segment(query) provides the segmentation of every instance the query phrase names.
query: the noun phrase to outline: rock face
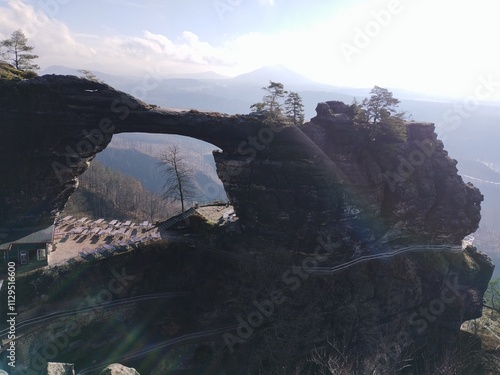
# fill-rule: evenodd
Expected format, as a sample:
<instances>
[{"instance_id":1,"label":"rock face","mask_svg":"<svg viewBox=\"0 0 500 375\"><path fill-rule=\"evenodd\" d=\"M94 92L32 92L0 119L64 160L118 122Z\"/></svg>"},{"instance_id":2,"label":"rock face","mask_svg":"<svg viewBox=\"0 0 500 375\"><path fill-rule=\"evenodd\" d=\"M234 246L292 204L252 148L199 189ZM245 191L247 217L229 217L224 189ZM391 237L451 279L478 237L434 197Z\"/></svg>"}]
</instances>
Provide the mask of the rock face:
<instances>
[{"instance_id":1,"label":"rock face","mask_svg":"<svg viewBox=\"0 0 500 375\"><path fill-rule=\"evenodd\" d=\"M73 364L59 363L55 363L49 362L47 365L47 375L75 375L74 366Z\"/></svg>"},{"instance_id":2,"label":"rock face","mask_svg":"<svg viewBox=\"0 0 500 375\"><path fill-rule=\"evenodd\" d=\"M185 135L209 142L221 148L223 152L215 153L218 173L243 225L259 232L286 237L297 234L299 238L326 230L340 238L355 230L364 242L383 243L394 241L459 244L463 237L477 229L480 218L481 193L471 185L466 185L457 174L456 162L448 157L431 124L408 124L408 138L406 142L373 141L366 132L352 126L353 108L338 102L321 103L317 109L318 115L301 127L268 127L256 116L230 116L213 113L167 111L151 107L106 85L70 76L44 76L26 81L0 81L0 122L4 130L0 145L5 160L0 185L0 226L25 226L38 227L51 224L77 186L77 176L84 172L95 154L105 148L115 133L132 132L167 133Z\"/></svg>"},{"instance_id":3,"label":"rock face","mask_svg":"<svg viewBox=\"0 0 500 375\"><path fill-rule=\"evenodd\" d=\"M481 316L483 294L494 269L490 260L472 247L460 252L461 240L478 228L482 196L477 188L464 182L457 173L456 162L450 158L435 134L433 124L407 123L405 138L384 134L373 135L372 130L353 126L353 107L337 102L320 103L317 108L317 116L302 126L270 127L258 116L160 110L147 105L106 85L68 76L44 76L26 81L0 81L0 122L3 132L0 143L3 160L0 183L0 227L50 225L77 186L77 176L83 173L96 153L104 149L115 133L134 132L181 134L210 142L222 150L214 153L218 174L235 209L244 233L266 245L269 252L282 247L294 254L315 255L307 266L333 267L360 259L370 259L326 280L314 277L314 288L291 288L302 280L286 271L276 278L293 292L297 311L305 311L315 330L305 327L304 335L314 334L312 338L297 337L297 342L312 344L318 340L327 342L330 337L347 337L367 355L379 352L382 337L389 346L399 333L407 334L415 348L431 344L438 347L457 335L463 321ZM403 254L389 259L374 259L376 253L428 245L425 252ZM307 305L308 301L319 289L328 294ZM312 309L320 305L321 317ZM433 316L422 315L429 309ZM222 305L212 308L222 312Z\"/></svg>"},{"instance_id":4,"label":"rock face","mask_svg":"<svg viewBox=\"0 0 500 375\"><path fill-rule=\"evenodd\" d=\"M128 132L170 133L190 136L210 142L222 148L230 148L257 119L248 119L243 123L243 118L210 113L188 112L172 112L155 109L123 93L118 92L106 85L70 76L45 76L29 80L21 81L0 80L0 121L3 131L0 143L2 154L9 162L2 164L0 188L0 227L18 226L39 227L51 224L77 186L77 177L85 171L95 154L103 150L111 140L113 133Z\"/></svg>"},{"instance_id":5,"label":"rock face","mask_svg":"<svg viewBox=\"0 0 500 375\"><path fill-rule=\"evenodd\" d=\"M111 364L101 371L100 375L140 375L135 369L126 367L120 364Z\"/></svg>"},{"instance_id":6,"label":"rock face","mask_svg":"<svg viewBox=\"0 0 500 375\"><path fill-rule=\"evenodd\" d=\"M411 123L407 125L407 140L372 139L367 131L353 126L353 108L338 101L318 104L317 117L300 127L289 127L272 132L267 129L257 129L248 138L262 140L252 146L247 141L238 153L232 152L215 153L219 174L244 224L287 237L292 233L302 234L326 230L340 241L345 237L357 237L370 247L384 243L425 243L460 244L464 237L478 228L480 217L480 202L484 199L477 188L465 183L457 173L456 162L450 158L435 134L433 124Z\"/></svg>"}]
</instances>

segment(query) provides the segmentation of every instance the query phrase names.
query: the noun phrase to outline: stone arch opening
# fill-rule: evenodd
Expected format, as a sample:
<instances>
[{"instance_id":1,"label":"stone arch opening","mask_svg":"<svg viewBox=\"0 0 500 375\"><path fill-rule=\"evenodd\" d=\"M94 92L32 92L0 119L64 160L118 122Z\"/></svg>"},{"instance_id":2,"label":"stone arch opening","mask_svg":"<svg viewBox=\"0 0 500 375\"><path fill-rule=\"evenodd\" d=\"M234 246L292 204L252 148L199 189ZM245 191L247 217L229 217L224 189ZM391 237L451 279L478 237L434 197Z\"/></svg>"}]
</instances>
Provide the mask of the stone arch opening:
<instances>
[{"instance_id":1,"label":"stone arch opening","mask_svg":"<svg viewBox=\"0 0 500 375\"><path fill-rule=\"evenodd\" d=\"M103 152L96 155L96 159L105 165L129 174L141 182L144 187L156 193L162 193L165 178L158 165L163 153L171 146L178 146L182 157L192 171L196 190L196 197L192 200L202 204L207 204L215 202L227 202L227 196L222 182L217 174L213 151L220 151L220 148L212 144L191 137L176 135L137 133L116 134Z\"/></svg>"},{"instance_id":2,"label":"stone arch opening","mask_svg":"<svg viewBox=\"0 0 500 375\"><path fill-rule=\"evenodd\" d=\"M70 198L61 217L77 214L81 210L92 212L94 216L105 217L122 218L128 213L130 220L148 220L152 222L161 221L181 213L180 201L173 194L170 199L164 197L165 187L168 177L161 160L170 147L177 147L183 163L189 171L191 187L184 201L185 211L191 207L227 203L229 198L217 173L213 152L221 151L217 146L191 137L166 134L125 133L114 135L112 140L103 151L99 152L91 162L88 169L79 177L79 187ZM96 194L102 194L104 203L96 202L101 196L97 197Z\"/></svg>"}]
</instances>

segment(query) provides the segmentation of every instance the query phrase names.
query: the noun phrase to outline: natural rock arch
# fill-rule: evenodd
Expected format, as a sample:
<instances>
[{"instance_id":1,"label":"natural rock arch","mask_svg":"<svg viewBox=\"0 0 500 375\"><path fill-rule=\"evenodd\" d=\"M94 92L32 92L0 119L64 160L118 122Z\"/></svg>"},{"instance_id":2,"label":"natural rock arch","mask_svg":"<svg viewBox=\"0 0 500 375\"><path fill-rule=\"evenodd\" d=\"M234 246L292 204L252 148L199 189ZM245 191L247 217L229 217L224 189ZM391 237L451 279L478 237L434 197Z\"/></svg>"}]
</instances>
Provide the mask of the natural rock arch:
<instances>
[{"instance_id":1,"label":"natural rock arch","mask_svg":"<svg viewBox=\"0 0 500 375\"><path fill-rule=\"evenodd\" d=\"M448 157L431 124L413 123L407 125L408 140L371 147L371 139L352 126L352 107L338 102L321 103L317 109L318 115L301 127L269 128L259 117L244 115L234 116L193 111L179 112L159 109L143 103L106 85L69 76L45 76L25 81L0 81L0 151L4 160L0 185L0 228L7 227L51 225L77 185L77 177L84 172L96 153L104 149L116 133L141 132L185 135L207 141L221 148L222 152L214 154L218 174L249 237L264 236L262 255L284 248L314 261L327 251L331 262L321 266L346 265L366 253L369 260L330 277L337 278L327 289L302 289L302 295L319 293L318 299L325 302L328 320L306 320L308 329L318 323L324 335L355 330L359 347L367 348L367 355L375 354L381 335L411 327L413 312L434 302L447 281L448 271L456 272L460 283L460 297L436 321L440 330L427 330L423 336L413 335L417 343L441 342L441 332L458 333L463 320L480 317L482 296L494 268L486 257L471 247L462 252L445 250L428 253L406 254L374 260L379 250L390 250L393 244L412 246L435 244L457 245L468 234L476 230L479 222L482 197L478 189L464 182L457 173L456 162ZM237 251L245 252L248 238L243 235L235 246ZM293 309L302 322L304 316L294 305ZM213 272L204 262L199 269ZM279 276L290 276L294 266ZM191 252L181 252L192 261ZM316 240L319 231L322 235L321 241ZM228 235L222 229L220 237Z\"/></svg>"},{"instance_id":2,"label":"natural rock arch","mask_svg":"<svg viewBox=\"0 0 500 375\"><path fill-rule=\"evenodd\" d=\"M8 160L0 184L0 227L51 225L77 186L77 177L84 172L95 155L107 146L113 134L131 132L177 134L204 140L221 148L222 152L214 153L218 173L243 225L247 228L289 240L290 246L306 233L313 239L318 231L346 235L346 230L366 242L402 240L408 242L459 243L464 236L476 230L480 219L481 193L471 185L466 185L458 175L454 160L450 159L436 135L432 124L408 123L408 140L393 147L392 155L382 157L368 147L369 140L352 126L352 107L339 102L320 103L317 116L303 126L269 127L258 116L244 115L233 116L217 113L167 110L148 105L107 85L71 76L50 75L22 81L0 81L0 122L3 132L0 145L4 160ZM409 172L399 164L401 160L411 161L415 153L423 154L423 160ZM354 208L358 213L355 218L344 214ZM431 150L424 155L426 142L432 145Z\"/></svg>"}]
</instances>

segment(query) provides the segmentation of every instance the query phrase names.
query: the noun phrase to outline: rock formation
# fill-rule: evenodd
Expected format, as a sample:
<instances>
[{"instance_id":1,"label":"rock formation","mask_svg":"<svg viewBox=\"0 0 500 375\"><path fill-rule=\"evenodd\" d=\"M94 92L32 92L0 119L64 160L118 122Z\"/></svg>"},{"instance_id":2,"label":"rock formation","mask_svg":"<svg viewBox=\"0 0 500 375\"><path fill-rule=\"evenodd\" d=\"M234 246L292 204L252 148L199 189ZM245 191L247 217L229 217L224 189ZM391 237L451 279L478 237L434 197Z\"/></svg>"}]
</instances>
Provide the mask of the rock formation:
<instances>
[{"instance_id":1,"label":"rock formation","mask_svg":"<svg viewBox=\"0 0 500 375\"><path fill-rule=\"evenodd\" d=\"M47 365L47 375L75 375L74 366L73 364L59 363L55 363L49 362Z\"/></svg>"},{"instance_id":2,"label":"rock formation","mask_svg":"<svg viewBox=\"0 0 500 375\"><path fill-rule=\"evenodd\" d=\"M318 105L318 116L300 127L267 127L258 117L246 115L232 116L194 111L176 112L154 108L103 84L69 76L45 76L25 81L0 81L0 122L4 130L0 145L5 158L9 160L3 167L0 185L0 226L34 226L50 225L76 187L78 175L84 172L93 157L107 146L113 134L127 132L164 133L186 135L212 143L223 150L215 153L218 172L244 226L272 234L312 233L321 230L334 231L341 237L343 222L348 221L347 227L362 230L364 239L381 242L398 240L407 242L460 244L461 238L477 229L480 218L481 193L473 186L464 184L455 167L456 162L448 157L431 124L408 124L408 140L404 142L373 142L367 135L352 126L352 108L336 101Z\"/></svg>"},{"instance_id":3,"label":"rock formation","mask_svg":"<svg viewBox=\"0 0 500 375\"><path fill-rule=\"evenodd\" d=\"M340 238L346 235L360 237L366 245L392 242L460 244L464 236L477 230L480 218L480 203L483 199L478 189L469 184L465 184L457 173L456 162L450 158L435 134L433 124L411 123L407 125L407 141L399 141L370 138L368 132L353 126L353 108L337 101L319 104L316 117L299 128L288 127L272 133L266 129L257 129L247 138L258 138L262 142L252 148L247 144L236 153L231 151L215 154L218 170L229 172L219 173L243 223L288 236L292 233L307 233L325 231Z\"/></svg>"},{"instance_id":4,"label":"rock formation","mask_svg":"<svg viewBox=\"0 0 500 375\"><path fill-rule=\"evenodd\" d=\"M237 213L243 232L269 245L265 250L272 253L276 248L284 248L295 254L315 254L314 266L320 262L317 249L318 237L328 242L328 254L319 266L336 266L366 256L410 246L443 245L444 249L369 261L353 267L328 281L315 280L314 285L332 293L321 299L321 320L310 321L318 336L302 341L307 344L333 337L348 337L368 355L376 353L382 337L398 342L400 332L410 338L413 346L433 345L439 346L457 334L463 321L481 316L482 297L492 273L493 266L488 258L471 247L462 252L457 250L463 238L478 228L482 196L477 188L464 182L457 173L456 162L450 158L435 134L433 125L426 123L408 123L406 140L383 135L373 137L370 131L353 126L353 107L337 102L320 103L317 108L317 116L302 126L268 126L259 116L245 115L234 116L193 111L179 112L155 108L103 84L69 76L44 76L26 81L0 81L0 122L3 131L0 147L4 160L0 185L0 227L51 225L77 186L77 178L86 169L96 153L104 149L115 133L134 132L181 134L209 142L222 149L214 153L218 174ZM294 294L299 311L314 293L303 287ZM282 278L288 287L296 280L285 272ZM433 311L433 316L423 316L422 309ZM431 322L434 329L426 329Z\"/></svg>"},{"instance_id":5,"label":"rock formation","mask_svg":"<svg viewBox=\"0 0 500 375\"><path fill-rule=\"evenodd\" d=\"M101 371L100 375L140 375L135 369L123 366L124 365L116 364L111 364Z\"/></svg>"}]
</instances>

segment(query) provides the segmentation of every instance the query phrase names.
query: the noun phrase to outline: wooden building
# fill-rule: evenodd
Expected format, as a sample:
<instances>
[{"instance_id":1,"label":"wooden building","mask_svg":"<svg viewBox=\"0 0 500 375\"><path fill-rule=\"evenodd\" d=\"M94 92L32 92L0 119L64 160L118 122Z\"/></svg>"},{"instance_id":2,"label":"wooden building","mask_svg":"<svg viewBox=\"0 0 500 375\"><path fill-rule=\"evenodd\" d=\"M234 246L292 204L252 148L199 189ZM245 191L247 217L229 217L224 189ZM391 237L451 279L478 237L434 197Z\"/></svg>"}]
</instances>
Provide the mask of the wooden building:
<instances>
[{"instance_id":1,"label":"wooden building","mask_svg":"<svg viewBox=\"0 0 500 375\"><path fill-rule=\"evenodd\" d=\"M27 228L5 229L0 229L0 261L7 262L13 261L20 265L37 262L41 265L48 265L48 257L54 238L54 225L46 228Z\"/></svg>"}]
</instances>

